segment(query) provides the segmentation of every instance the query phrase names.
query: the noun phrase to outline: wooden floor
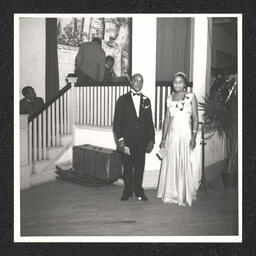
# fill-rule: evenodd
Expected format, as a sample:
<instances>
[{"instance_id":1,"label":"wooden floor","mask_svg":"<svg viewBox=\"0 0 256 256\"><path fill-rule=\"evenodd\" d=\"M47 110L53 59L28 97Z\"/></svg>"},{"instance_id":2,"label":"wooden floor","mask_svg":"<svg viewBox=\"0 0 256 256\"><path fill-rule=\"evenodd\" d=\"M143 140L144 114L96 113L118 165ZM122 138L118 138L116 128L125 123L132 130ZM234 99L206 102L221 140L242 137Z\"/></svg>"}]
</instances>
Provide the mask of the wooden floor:
<instances>
[{"instance_id":1,"label":"wooden floor","mask_svg":"<svg viewBox=\"0 0 256 256\"><path fill-rule=\"evenodd\" d=\"M126 202L120 201L120 197L122 192L122 187L117 185L105 186L99 188L87 187L60 180L56 180L30 189L26 191L21 192L21 236L96 236L100 235L123 236L146 236L211 235L238 235L238 217L237 190L230 188L223 188L220 183L215 183L217 191L209 190L207 194L201 191L198 194L198 198L191 208L187 207L179 207L174 204L163 204L161 200L156 198L156 190L147 190L146 194L149 198L149 202L143 202L133 198Z\"/></svg>"}]
</instances>

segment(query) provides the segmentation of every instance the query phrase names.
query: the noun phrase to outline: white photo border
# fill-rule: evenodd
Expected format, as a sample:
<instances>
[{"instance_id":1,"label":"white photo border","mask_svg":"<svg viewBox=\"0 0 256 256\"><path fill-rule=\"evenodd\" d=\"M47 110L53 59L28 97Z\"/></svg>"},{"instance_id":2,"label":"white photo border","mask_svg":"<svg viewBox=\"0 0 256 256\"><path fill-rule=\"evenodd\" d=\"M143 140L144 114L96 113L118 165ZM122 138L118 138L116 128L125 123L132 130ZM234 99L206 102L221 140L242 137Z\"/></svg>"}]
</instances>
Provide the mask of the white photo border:
<instances>
[{"instance_id":1,"label":"white photo border","mask_svg":"<svg viewBox=\"0 0 256 256\"><path fill-rule=\"evenodd\" d=\"M167 14L149 14L145 13L141 14L123 13L114 13L110 14L102 13L84 13L62 14L55 13L49 14L32 14L21 13L17 14L14 14L14 242L58 242L62 243L71 242L89 242L93 243L97 242L111 243L118 242L122 243L126 242L141 243L208 243L242 243L242 13L236 13L222 14L212 13L204 14L200 13L194 14L175 14L171 13ZM79 17L84 17L86 14L95 17L131 17L146 16L168 18L173 18L177 17L190 18L201 16L208 17L237 17L237 39L238 57L237 61L238 65L238 164L239 168L238 175L238 235L230 236L21 236L20 195L20 147L19 102L20 78L19 69L19 18L36 18Z\"/></svg>"}]
</instances>

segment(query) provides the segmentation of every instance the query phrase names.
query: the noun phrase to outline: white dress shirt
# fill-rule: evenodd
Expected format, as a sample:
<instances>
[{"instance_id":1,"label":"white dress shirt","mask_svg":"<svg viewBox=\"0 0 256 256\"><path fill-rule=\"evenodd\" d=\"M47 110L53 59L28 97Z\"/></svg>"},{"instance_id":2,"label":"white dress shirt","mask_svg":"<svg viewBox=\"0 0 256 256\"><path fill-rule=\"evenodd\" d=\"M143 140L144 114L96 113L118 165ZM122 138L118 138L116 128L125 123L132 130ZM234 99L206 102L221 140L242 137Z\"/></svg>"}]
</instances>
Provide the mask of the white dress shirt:
<instances>
[{"instance_id":1,"label":"white dress shirt","mask_svg":"<svg viewBox=\"0 0 256 256\"><path fill-rule=\"evenodd\" d=\"M132 89L131 90L132 94L131 92L131 94L133 101L136 112L137 117L139 117L140 106L141 96L133 95L132 93L141 93L140 91L136 92Z\"/></svg>"},{"instance_id":2,"label":"white dress shirt","mask_svg":"<svg viewBox=\"0 0 256 256\"><path fill-rule=\"evenodd\" d=\"M132 88L131 90L131 95L133 102L136 112L137 117L139 117L140 107L141 96L133 95L132 93L141 93L141 91L135 92ZM120 141L124 139L122 136L119 140Z\"/></svg>"}]
</instances>

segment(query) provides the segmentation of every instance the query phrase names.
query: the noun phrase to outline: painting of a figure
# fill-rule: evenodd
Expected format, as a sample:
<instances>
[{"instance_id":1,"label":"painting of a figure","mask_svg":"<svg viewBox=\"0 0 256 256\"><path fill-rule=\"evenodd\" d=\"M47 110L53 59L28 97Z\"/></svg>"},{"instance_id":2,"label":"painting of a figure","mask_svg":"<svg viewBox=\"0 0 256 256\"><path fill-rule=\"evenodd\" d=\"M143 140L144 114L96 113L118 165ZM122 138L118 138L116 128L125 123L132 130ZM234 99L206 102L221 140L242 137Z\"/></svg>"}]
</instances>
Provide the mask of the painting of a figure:
<instances>
[{"instance_id":1,"label":"painting of a figure","mask_svg":"<svg viewBox=\"0 0 256 256\"><path fill-rule=\"evenodd\" d=\"M110 55L115 58L114 70L117 76L130 76L131 68L131 35L130 33L132 18L86 18L58 18L57 23L57 31L58 53L59 64L60 82L65 81L65 76L69 73L73 72L75 56L81 43L90 41L96 37L102 39L102 46L107 56Z\"/></svg>"}]
</instances>

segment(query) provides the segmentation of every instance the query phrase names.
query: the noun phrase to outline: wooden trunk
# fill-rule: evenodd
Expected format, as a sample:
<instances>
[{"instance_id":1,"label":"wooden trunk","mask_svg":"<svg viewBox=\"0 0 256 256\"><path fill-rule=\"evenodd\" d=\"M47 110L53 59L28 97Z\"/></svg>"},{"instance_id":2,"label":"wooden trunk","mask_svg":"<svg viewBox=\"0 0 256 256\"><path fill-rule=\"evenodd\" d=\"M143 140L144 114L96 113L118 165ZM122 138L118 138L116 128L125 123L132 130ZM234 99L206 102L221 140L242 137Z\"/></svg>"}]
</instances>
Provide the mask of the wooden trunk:
<instances>
[{"instance_id":1,"label":"wooden trunk","mask_svg":"<svg viewBox=\"0 0 256 256\"><path fill-rule=\"evenodd\" d=\"M89 175L99 179L103 180L108 183L111 183L122 177L122 164L121 155L117 151L92 145L87 144L83 145L73 146L73 170L85 175Z\"/></svg>"}]
</instances>

